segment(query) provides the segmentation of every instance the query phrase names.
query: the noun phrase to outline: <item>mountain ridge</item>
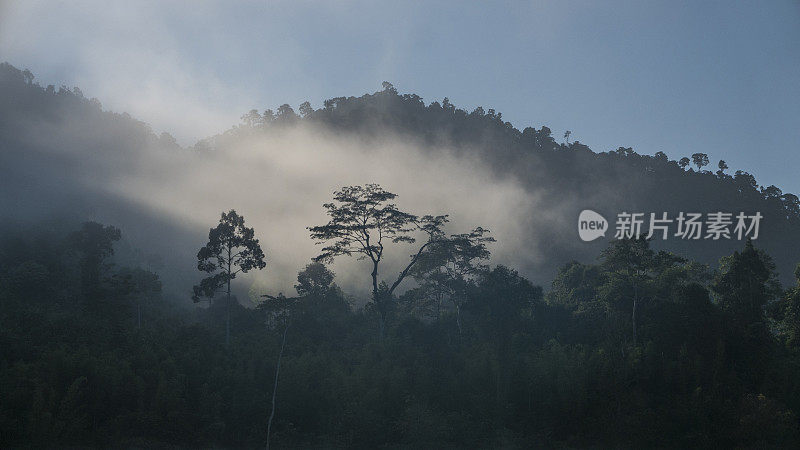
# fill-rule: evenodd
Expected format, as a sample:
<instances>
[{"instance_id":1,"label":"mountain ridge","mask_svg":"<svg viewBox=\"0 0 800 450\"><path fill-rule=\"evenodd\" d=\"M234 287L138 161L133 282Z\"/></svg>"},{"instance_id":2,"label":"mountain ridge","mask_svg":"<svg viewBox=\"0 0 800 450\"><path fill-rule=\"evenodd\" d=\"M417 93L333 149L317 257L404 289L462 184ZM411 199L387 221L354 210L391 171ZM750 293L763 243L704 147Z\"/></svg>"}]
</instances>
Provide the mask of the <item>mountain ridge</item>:
<instances>
[{"instance_id":1,"label":"mountain ridge","mask_svg":"<svg viewBox=\"0 0 800 450\"><path fill-rule=\"evenodd\" d=\"M762 212L764 219L759 244L774 256L783 280L790 282L800 240L800 203L797 196L773 186L760 186L753 175L741 170L732 173L689 168L659 152L652 156L639 154L629 147L607 152L595 152L581 142L557 143L548 127L518 129L502 119L502 113L477 107L471 113L456 107L446 99L426 105L416 94L401 94L389 83L384 83L383 90L358 97L338 97L324 101L323 108L313 109L307 101L300 106L298 115L288 104L260 113L254 109L242 116L242 123L183 149L167 132L157 136L147 124L128 115L105 111L97 99L86 99L79 89L42 87L35 83L33 74L4 63L0 67L0 91L4 104L0 134L11 150L4 159L5 166L21 168L8 173L26 188L6 194L2 201L9 202L9 210L23 210L28 207L12 199L28 196L27 190L37 190L40 181L52 191L54 184L75 186L77 202L88 195L85 177L101 177L106 166L118 167L145 145L167 149L203 151L227 149L251 135L268 134L289 126L309 125L338 134L353 136L369 144L393 135L433 153L444 147L454 150L457 156L477 157L499 177L512 177L532 195L543 200L521 226L531 229L530 243L542 248L542 261L523 268L541 281L551 280L556 268L572 260L594 260L606 242L602 239L588 244L580 241L575 230L579 211L592 208L610 219L622 211L669 213L672 218L679 212ZM58 150L61 142L38 143L49 134L35 128L42 123L57 127L75 120L78 115L91 124L81 129L104 129L103 135L69 136L77 146L90 148L99 169L89 171L77 164L73 173L31 171L32 161L18 162L10 155L63 155ZM672 239L654 244L713 265L719 257L741 247L741 242L684 241ZM37 139L20 138L20 130L31 128L26 135ZM48 146L57 151L40 151L41 146ZM64 164L76 164L65 155ZM46 199L50 193L39 193Z\"/></svg>"}]
</instances>

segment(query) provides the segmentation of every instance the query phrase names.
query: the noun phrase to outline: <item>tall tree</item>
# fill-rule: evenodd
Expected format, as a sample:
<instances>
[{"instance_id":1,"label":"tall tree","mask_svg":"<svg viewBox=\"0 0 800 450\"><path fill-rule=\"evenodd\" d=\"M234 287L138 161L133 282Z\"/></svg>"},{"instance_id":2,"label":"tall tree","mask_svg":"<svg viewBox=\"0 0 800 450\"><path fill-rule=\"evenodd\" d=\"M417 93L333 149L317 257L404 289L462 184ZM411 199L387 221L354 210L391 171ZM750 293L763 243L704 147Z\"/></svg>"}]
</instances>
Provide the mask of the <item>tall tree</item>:
<instances>
[{"instance_id":1,"label":"tall tree","mask_svg":"<svg viewBox=\"0 0 800 450\"><path fill-rule=\"evenodd\" d=\"M310 102L306 101L299 105L299 110L301 117L306 118L308 118L314 111L312 107L311 106Z\"/></svg>"},{"instance_id":2,"label":"tall tree","mask_svg":"<svg viewBox=\"0 0 800 450\"><path fill-rule=\"evenodd\" d=\"M643 236L614 241L602 253L603 263L609 274L604 292L612 291L612 297L620 290L627 293L626 297L630 299L632 306L631 318L632 324L632 338L635 345L637 341L637 308L644 293L644 289L648 280L648 273L652 263L654 255L647 240Z\"/></svg>"},{"instance_id":3,"label":"tall tree","mask_svg":"<svg viewBox=\"0 0 800 450\"><path fill-rule=\"evenodd\" d=\"M281 364L287 340L287 334L290 326L293 313L303 296L287 298L281 292L277 297L269 295L261 295L267 299L259 304L257 308L266 311L268 315L268 323L281 330L281 342L276 363L273 385L270 414L267 425L266 449L270 449L271 427L276 411L276 400Z\"/></svg>"},{"instance_id":4,"label":"tall tree","mask_svg":"<svg viewBox=\"0 0 800 450\"><path fill-rule=\"evenodd\" d=\"M209 231L208 243L200 249L197 255L198 261L198 269L211 275L201 280L200 284L194 287L193 301L198 302L201 297L213 298L219 289L226 287L226 345L229 345L230 339L231 282L240 272L246 273L252 269L262 269L266 266L265 257L258 240L254 238L254 230L245 226L244 218L238 215L233 209L226 213L222 213L219 224Z\"/></svg>"},{"instance_id":5,"label":"tall tree","mask_svg":"<svg viewBox=\"0 0 800 450\"><path fill-rule=\"evenodd\" d=\"M82 224L81 229L69 235L72 246L80 255L81 286L83 295L87 305L96 306L100 300L101 292L101 279L106 259L114 254L113 243L120 240L122 234L118 228L111 226L105 226L96 222L90 221Z\"/></svg>"},{"instance_id":6,"label":"tall tree","mask_svg":"<svg viewBox=\"0 0 800 450\"><path fill-rule=\"evenodd\" d=\"M267 312L267 325L281 331L281 342L275 369L270 415L268 419L266 449L270 447L271 428L276 412L278 383L282 358L287 342L287 334L295 316L302 314L303 310L326 299L327 295L339 289L333 281L335 274L319 262L312 262L299 272L297 278L298 283L295 287L298 297L287 297L280 293L276 296L268 295L260 296L267 299L258 304L257 309Z\"/></svg>"},{"instance_id":7,"label":"tall tree","mask_svg":"<svg viewBox=\"0 0 800 450\"><path fill-rule=\"evenodd\" d=\"M709 164L709 158L707 154L703 153L696 153L692 155L692 161L697 167L699 172L704 166L705 166Z\"/></svg>"},{"instance_id":8,"label":"tall tree","mask_svg":"<svg viewBox=\"0 0 800 450\"><path fill-rule=\"evenodd\" d=\"M489 231L480 226L468 233L454 234L445 239L441 239L431 245L422 255L418 263L412 271L414 277L421 286L423 294L432 297L437 307L437 317L440 313L441 303L445 297L449 299L456 313L456 320L460 336L462 332L461 311L467 296L467 288L473 277L488 267L483 263L489 259L490 252L485 244L496 240L488 235Z\"/></svg>"},{"instance_id":9,"label":"tall tree","mask_svg":"<svg viewBox=\"0 0 800 450\"><path fill-rule=\"evenodd\" d=\"M655 252L650 248L648 240L643 236L613 241L602 253L603 265L605 272L605 282L601 289L603 295L612 302L622 299L630 300L631 310L631 316L632 339L635 345L638 341L638 327L639 309L643 300L659 297L660 277L678 264L685 262L682 258L665 251Z\"/></svg>"},{"instance_id":10,"label":"tall tree","mask_svg":"<svg viewBox=\"0 0 800 450\"><path fill-rule=\"evenodd\" d=\"M752 240L748 239L745 244L745 248L740 252L736 251L730 256L722 258L720 262L720 271L716 278L712 287L716 293L718 302L736 325L744 327L765 326L765 308L769 302L779 295L780 288L775 271L775 266L770 257L753 246Z\"/></svg>"},{"instance_id":11,"label":"tall tree","mask_svg":"<svg viewBox=\"0 0 800 450\"><path fill-rule=\"evenodd\" d=\"M729 167L725 160L720 160L718 163L718 169L717 174L719 177L723 177L725 170L729 169Z\"/></svg>"},{"instance_id":12,"label":"tall tree","mask_svg":"<svg viewBox=\"0 0 800 450\"><path fill-rule=\"evenodd\" d=\"M371 263L372 301L379 314L379 333L383 338L387 317L393 305L393 295L396 289L406 277L428 247L443 238L442 226L447 222L447 215L434 216L428 215L421 217L399 210L395 204L390 202L398 196L387 191L376 184L368 184L360 186L347 186L334 193L334 202L323 204L331 220L325 225L309 227L312 239L328 244L315 261L329 261L340 255L358 255L359 259L369 259ZM409 262L390 285L379 280L379 267L384 258L385 243L416 243L415 232L420 232L426 235L426 239L411 256Z\"/></svg>"},{"instance_id":13,"label":"tall tree","mask_svg":"<svg viewBox=\"0 0 800 450\"><path fill-rule=\"evenodd\" d=\"M720 258L720 269L712 286L717 302L722 308L724 315L727 362L749 389L753 389L761 385L767 372L768 362L773 337L766 316L766 310L779 295L781 291L774 265L767 254L753 246L752 242L749 238L745 243L745 247L741 252L735 251L731 256Z\"/></svg>"}]
</instances>

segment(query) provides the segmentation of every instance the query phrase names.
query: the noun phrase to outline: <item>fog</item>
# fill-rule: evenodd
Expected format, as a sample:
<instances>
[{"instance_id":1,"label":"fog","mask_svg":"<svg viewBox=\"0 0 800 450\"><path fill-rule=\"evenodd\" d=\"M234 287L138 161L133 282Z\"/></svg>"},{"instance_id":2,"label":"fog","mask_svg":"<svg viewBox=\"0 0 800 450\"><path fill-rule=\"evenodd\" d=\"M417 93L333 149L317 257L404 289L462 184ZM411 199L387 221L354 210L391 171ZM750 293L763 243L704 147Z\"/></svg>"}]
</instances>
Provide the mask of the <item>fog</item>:
<instances>
[{"instance_id":1,"label":"fog","mask_svg":"<svg viewBox=\"0 0 800 450\"><path fill-rule=\"evenodd\" d=\"M390 137L378 144L371 145L304 126L299 126L270 133L262 133L246 138L234 147L198 155L191 152L166 152L158 148L149 148L134 166L122 172L104 189L185 225L195 234L218 222L220 212L232 208L244 216L248 225L254 227L267 256L268 268L251 277L267 290L290 292L296 272L318 254L319 249L309 238L307 227L328 222L322 204L331 200L333 191L345 185L377 183L398 195L397 204L401 209L418 214L450 214L449 233L461 233L479 225L490 229L497 240L492 249L498 261L520 266L536 258L535 247L522 253L515 250L537 201L512 179L496 179L475 160L457 157L447 149L432 153ZM369 268L343 257L334 267L340 283L349 290L358 291L358 286L369 286ZM414 250L410 244L395 244L387 250L387 264L381 275L387 279L394 276Z\"/></svg>"},{"instance_id":2,"label":"fog","mask_svg":"<svg viewBox=\"0 0 800 450\"><path fill-rule=\"evenodd\" d=\"M417 215L450 215L446 233L463 233L481 225L498 241L490 245L491 265L504 264L516 269L533 282L547 287L560 266L573 259L591 264L613 234L589 243L579 241L575 227L579 211L589 208L611 220L618 211L665 211L680 208L735 210L743 205L725 190L700 198L682 178L666 190L661 181L626 164L612 163L578 147L570 152L505 148L498 137L477 135L456 143L445 131L428 140L422 128L403 134L402 129L360 117L361 128L326 124L322 119L281 121L265 127L233 126L220 123L211 128L230 131L200 141L197 145L181 147L168 135L156 136L147 124L125 115L102 111L96 103L72 93L49 92L37 86L10 82L0 88L0 138L8 144L0 154L1 222L17 224L52 223L74 230L83 219L119 226L124 234L116 255L119 265L143 265L158 271L170 296L188 305L192 286L205 275L196 269L196 254L223 211L235 209L255 231L268 260L263 271L241 275L233 287L241 302L248 305L248 295L292 293L297 273L321 250L309 237L308 227L327 223L323 203L331 201L334 192L344 186L376 183L396 195L399 208ZM340 256L333 266L339 284L361 304L368 298L370 268L367 262ZM684 243L673 238L666 247L710 263L740 247L737 241ZM408 244L389 245L379 273L381 278L391 283L418 246ZM764 231L764 248L773 252L782 268L794 263L793 250L780 240L780 222L769 220ZM685 173L675 165L675 178ZM153 254L163 263L152 266ZM399 291L413 285L408 279Z\"/></svg>"},{"instance_id":3,"label":"fog","mask_svg":"<svg viewBox=\"0 0 800 450\"><path fill-rule=\"evenodd\" d=\"M158 254L164 262L159 268L169 293L188 298L192 285L204 275L195 269L197 250L206 242L208 229L218 224L220 213L234 208L255 231L267 256L267 269L241 276L234 284L242 304L249 288L254 293L292 293L296 275L321 250L309 237L307 227L327 223L323 203L330 201L334 191L346 185L376 183L399 196L395 202L403 210L416 214L449 214L447 233L464 233L477 226L487 227L498 241L490 245L494 262L529 269L543 258L530 238L535 210L538 220L545 216L542 199L515 178L500 176L468 152L458 152L446 146L429 148L388 132L369 140L302 123L263 130L238 129L235 138L218 137L216 149L177 146L167 138L156 139L143 123L136 132L127 116L69 109L54 120L32 120L10 114L4 133L23 145L13 145L3 154L5 176L3 202L17 222L48 217L70 216L74 221L91 219L121 227L125 241L118 252L120 262L141 264L146 255ZM370 268L356 258L340 257L333 266L339 284L360 303L368 294ZM391 282L416 250L413 244L389 244L380 276Z\"/></svg>"}]
</instances>

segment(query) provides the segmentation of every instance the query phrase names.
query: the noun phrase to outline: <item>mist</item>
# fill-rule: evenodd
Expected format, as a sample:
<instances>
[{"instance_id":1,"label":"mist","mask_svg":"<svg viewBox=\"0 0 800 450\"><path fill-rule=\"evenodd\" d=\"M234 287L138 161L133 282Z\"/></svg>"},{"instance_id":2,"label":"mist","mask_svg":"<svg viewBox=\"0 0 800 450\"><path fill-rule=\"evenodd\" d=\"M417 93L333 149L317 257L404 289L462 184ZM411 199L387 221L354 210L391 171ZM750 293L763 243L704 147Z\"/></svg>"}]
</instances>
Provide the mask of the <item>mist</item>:
<instances>
[{"instance_id":1,"label":"mist","mask_svg":"<svg viewBox=\"0 0 800 450\"><path fill-rule=\"evenodd\" d=\"M78 220L95 220L120 227L127 244L135 254L158 254L164 262L161 272L168 291L187 298L202 274L196 270L196 252L207 240L208 229L216 225L222 212L235 209L255 231L267 256L267 269L242 275L234 285L243 304L248 293L293 293L296 275L321 249L310 240L307 227L327 223L323 203L330 201L335 190L347 185L377 183L398 196L396 204L403 210L416 214L449 214L447 233L464 233L479 225L490 230L497 241L490 246L494 262L530 269L543 259L531 235L534 212L544 218L545 202L515 177L499 175L474 154L443 146L432 148L387 130L377 139L366 139L304 122L263 130L240 128L210 140L216 147L180 147L166 135L156 138L144 123L138 123L140 133L131 133L129 117L73 107L53 120L36 121L10 120L6 132L25 145L4 154L7 210L15 211L15 221L69 215ZM340 286L360 300L368 298L369 268L354 258L340 257L332 267ZM413 244L391 244L382 265L380 278L393 279L416 249ZM525 251L520 251L519 243L526 242ZM126 259L125 251L117 259Z\"/></svg>"},{"instance_id":2,"label":"mist","mask_svg":"<svg viewBox=\"0 0 800 450\"><path fill-rule=\"evenodd\" d=\"M451 221L446 230L451 233L466 232L479 225L489 229L498 241L492 248L498 262L515 265L526 265L537 257L534 248L522 254L513 250L529 226L528 219L537 202L514 179L497 179L477 160L457 157L446 148L433 153L390 137L379 143L369 144L307 126L295 126L272 133L256 133L234 147L198 154L186 151L166 152L156 147L149 148L130 170L118 175L115 182L103 187L108 191L186 226L193 234L199 235L218 220L222 210L234 209L245 217L248 225L254 228L267 254L268 268L250 277L266 290L291 292L295 274L320 251L310 239L306 227L324 224L328 219L321 204L331 200L333 192L346 185L377 183L398 196L397 204L403 210L418 214L449 214ZM347 290L363 293L369 284L369 270L357 262L343 259L333 266L339 283ZM407 263L412 245L397 244L387 250L387 260L381 277L391 278Z\"/></svg>"}]
</instances>

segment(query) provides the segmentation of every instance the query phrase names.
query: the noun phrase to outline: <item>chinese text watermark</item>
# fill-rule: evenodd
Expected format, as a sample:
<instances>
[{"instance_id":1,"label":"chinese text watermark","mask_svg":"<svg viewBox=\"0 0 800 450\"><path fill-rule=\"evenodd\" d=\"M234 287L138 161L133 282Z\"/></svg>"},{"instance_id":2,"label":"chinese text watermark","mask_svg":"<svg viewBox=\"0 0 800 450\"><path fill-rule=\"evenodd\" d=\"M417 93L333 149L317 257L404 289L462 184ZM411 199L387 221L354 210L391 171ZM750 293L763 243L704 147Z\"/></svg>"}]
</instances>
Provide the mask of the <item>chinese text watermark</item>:
<instances>
[{"instance_id":1,"label":"chinese text watermark","mask_svg":"<svg viewBox=\"0 0 800 450\"><path fill-rule=\"evenodd\" d=\"M658 213L636 213L622 212L617 214L614 239L632 238L645 235L647 239L659 239L666 240L672 237L685 240L753 239L758 239L760 223L763 217L761 213L748 214L744 212L734 213L720 211L708 213L689 213L679 212L676 216L670 217L667 212ZM585 241L591 241L606 234L608 223L603 216L591 210L583 210L579 215L578 228L580 238Z\"/></svg>"}]
</instances>

